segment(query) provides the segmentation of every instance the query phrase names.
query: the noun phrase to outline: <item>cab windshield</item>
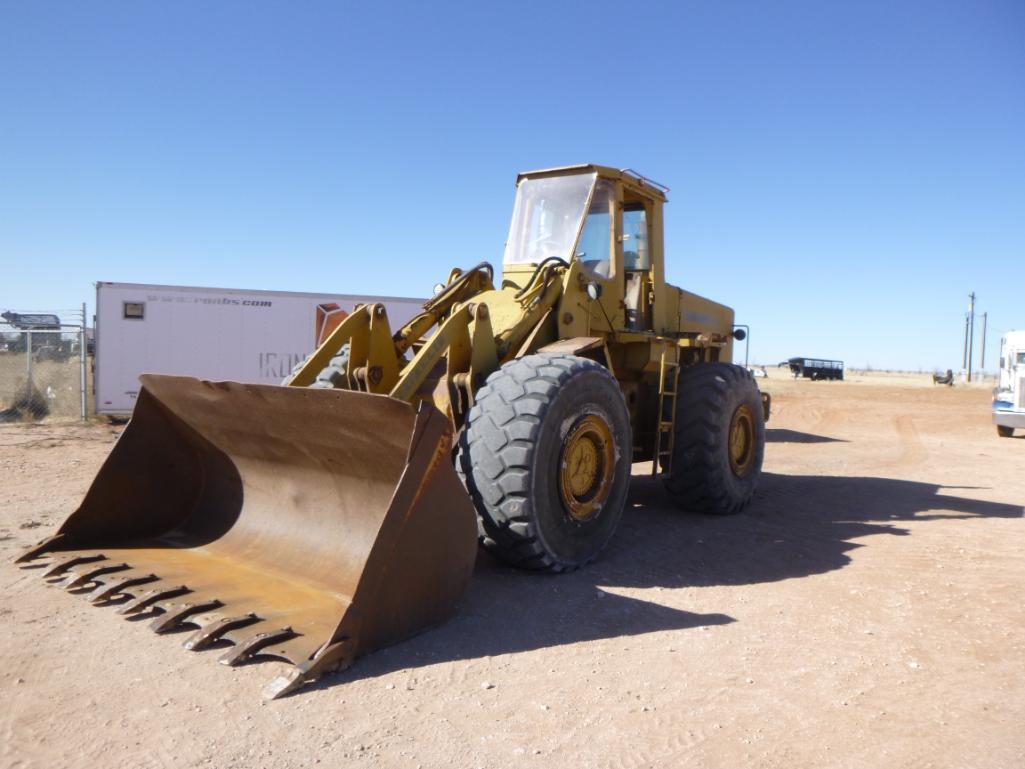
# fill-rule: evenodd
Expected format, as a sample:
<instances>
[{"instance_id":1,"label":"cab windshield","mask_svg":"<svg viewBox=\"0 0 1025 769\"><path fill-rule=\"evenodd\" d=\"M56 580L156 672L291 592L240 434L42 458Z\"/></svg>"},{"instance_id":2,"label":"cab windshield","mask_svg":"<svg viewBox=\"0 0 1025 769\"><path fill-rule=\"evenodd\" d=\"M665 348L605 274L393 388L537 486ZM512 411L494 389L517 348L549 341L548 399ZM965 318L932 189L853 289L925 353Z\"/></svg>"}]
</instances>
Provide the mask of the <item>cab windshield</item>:
<instances>
[{"instance_id":1,"label":"cab windshield","mask_svg":"<svg viewBox=\"0 0 1025 769\"><path fill-rule=\"evenodd\" d=\"M509 235L503 260L503 264L536 264L549 257L556 256L568 261L574 256L573 251L596 181L596 173L586 173L525 180L518 185Z\"/></svg>"}]
</instances>

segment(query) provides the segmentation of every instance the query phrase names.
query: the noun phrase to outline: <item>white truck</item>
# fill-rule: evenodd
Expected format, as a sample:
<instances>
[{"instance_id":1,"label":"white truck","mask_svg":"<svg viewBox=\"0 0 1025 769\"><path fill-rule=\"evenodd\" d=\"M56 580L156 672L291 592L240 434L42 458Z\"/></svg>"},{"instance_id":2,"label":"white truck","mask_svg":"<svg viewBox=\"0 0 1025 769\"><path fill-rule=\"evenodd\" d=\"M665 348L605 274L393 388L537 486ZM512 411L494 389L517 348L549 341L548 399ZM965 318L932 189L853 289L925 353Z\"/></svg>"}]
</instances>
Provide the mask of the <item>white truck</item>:
<instances>
[{"instance_id":1,"label":"white truck","mask_svg":"<svg viewBox=\"0 0 1025 769\"><path fill-rule=\"evenodd\" d=\"M140 373L172 374L249 383L278 384L356 304L384 303L390 321L397 329L421 310L423 299L210 288L106 282L97 282L94 376L95 410L99 415L130 416L139 390Z\"/></svg>"},{"instance_id":2,"label":"white truck","mask_svg":"<svg viewBox=\"0 0 1025 769\"><path fill-rule=\"evenodd\" d=\"M998 435L1002 437L1011 437L1015 428L1025 428L1025 331L1012 331L1005 334L1001 340L1000 367L997 386L994 390L992 407L993 421L997 428Z\"/></svg>"}]
</instances>

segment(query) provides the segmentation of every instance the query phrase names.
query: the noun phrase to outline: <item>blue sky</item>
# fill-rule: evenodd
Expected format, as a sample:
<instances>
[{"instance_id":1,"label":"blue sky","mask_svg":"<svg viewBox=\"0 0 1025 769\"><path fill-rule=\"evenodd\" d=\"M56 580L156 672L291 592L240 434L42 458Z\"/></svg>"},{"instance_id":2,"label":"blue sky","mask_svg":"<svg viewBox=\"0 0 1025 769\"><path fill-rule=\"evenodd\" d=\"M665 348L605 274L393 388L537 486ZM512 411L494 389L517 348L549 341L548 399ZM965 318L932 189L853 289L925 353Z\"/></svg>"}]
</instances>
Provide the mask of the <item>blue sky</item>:
<instances>
[{"instance_id":1,"label":"blue sky","mask_svg":"<svg viewBox=\"0 0 1025 769\"><path fill-rule=\"evenodd\" d=\"M752 329L752 358L766 363L801 354L845 359L849 366L959 368L967 293L974 290L990 324L987 364L994 360L998 331L1025 325L1025 2L893 2L459 3L35 2L0 2L0 308L62 308L93 300L95 280L422 296L455 265L501 260L517 171L580 162L632 167L672 187L666 219L667 277L676 284L731 305Z\"/></svg>"}]
</instances>

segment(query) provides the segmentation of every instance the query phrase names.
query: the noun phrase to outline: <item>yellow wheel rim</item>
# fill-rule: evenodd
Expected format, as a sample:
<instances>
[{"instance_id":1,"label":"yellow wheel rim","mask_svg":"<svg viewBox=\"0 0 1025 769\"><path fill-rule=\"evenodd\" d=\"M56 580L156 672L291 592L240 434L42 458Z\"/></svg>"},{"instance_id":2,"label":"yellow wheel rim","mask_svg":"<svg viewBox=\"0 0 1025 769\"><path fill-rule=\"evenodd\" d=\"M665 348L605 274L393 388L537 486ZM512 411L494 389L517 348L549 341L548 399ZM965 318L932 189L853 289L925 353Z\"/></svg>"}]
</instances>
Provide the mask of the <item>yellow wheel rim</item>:
<instances>
[{"instance_id":1,"label":"yellow wheel rim","mask_svg":"<svg viewBox=\"0 0 1025 769\"><path fill-rule=\"evenodd\" d=\"M747 405L741 405L735 411L732 417L729 429L728 446L729 460L732 471L737 477L742 477L748 474L753 466L755 453L754 428L754 422L751 410Z\"/></svg>"},{"instance_id":2,"label":"yellow wheel rim","mask_svg":"<svg viewBox=\"0 0 1025 769\"><path fill-rule=\"evenodd\" d=\"M561 498L570 517L578 521L589 520L598 514L608 497L611 490L615 466L615 453L611 430L603 419L595 415L587 415L576 422L564 441L559 464L559 483Z\"/></svg>"}]
</instances>

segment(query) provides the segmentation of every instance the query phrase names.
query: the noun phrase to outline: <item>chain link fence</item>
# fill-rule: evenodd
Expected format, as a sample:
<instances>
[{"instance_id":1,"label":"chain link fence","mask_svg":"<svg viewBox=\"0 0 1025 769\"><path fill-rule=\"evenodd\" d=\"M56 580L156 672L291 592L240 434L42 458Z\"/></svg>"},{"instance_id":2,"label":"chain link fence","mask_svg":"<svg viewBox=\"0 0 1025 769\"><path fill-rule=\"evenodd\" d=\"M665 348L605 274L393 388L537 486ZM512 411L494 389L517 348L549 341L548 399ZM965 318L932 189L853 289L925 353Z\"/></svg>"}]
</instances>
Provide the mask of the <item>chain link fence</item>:
<instances>
[{"instance_id":1,"label":"chain link fence","mask_svg":"<svg viewBox=\"0 0 1025 769\"><path fill-rule=\"evenodd\" d=\"M0 314L0 422L54 421L84 419L88 417L87 368L89 349L85 304L80 309L64 311L23 312L7 311Z\"/></svg>"}]
</instances>

